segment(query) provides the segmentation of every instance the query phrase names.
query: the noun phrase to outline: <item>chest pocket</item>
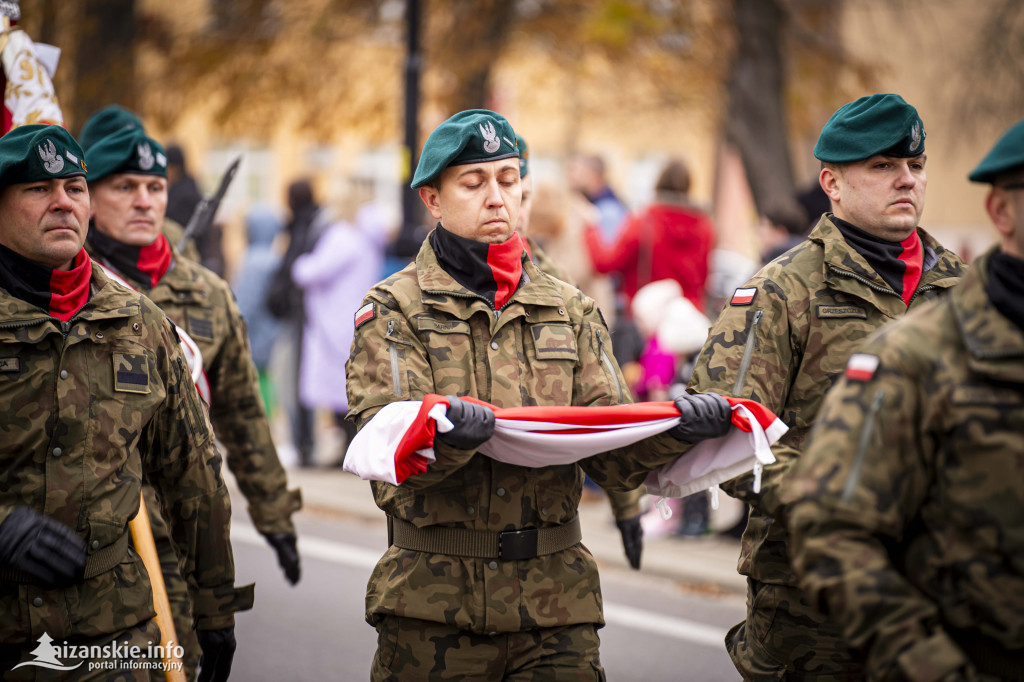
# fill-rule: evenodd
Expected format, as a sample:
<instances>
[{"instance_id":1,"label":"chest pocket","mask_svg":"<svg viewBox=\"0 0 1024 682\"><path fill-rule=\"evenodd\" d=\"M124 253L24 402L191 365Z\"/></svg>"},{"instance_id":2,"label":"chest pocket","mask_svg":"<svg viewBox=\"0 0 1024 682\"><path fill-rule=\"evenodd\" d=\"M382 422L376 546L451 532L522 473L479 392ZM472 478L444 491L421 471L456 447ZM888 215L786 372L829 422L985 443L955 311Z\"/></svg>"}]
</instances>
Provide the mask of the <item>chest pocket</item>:
<instances>
[{"instance_id":1,"label":"chest pocket","mask_svg":"<svg viewBox=\"0 0 1024 682\"><path fill-rule=\"evenodd\" d=\"M459 320L441 320L422 316L415 324L421 340L426 349L433 376L433 392L443 394L465 394L468 390L471 395L477 395L475 387L466 383L474 381L474 354L471 327L467 321Z\"/></svg>"},{"instance_id":2,"label":"chest pocket","mask_svg":"<svg viewBox=\"0 0 1024 682\"><path fill-rule=\"evenodd\" d=\"M575 335L571 324L559 323L544 323L532 325L530 329L536 358L541 361L562 360L567 360L575 363L578 359L578 353Z\"/></svg>"}]
</instances>

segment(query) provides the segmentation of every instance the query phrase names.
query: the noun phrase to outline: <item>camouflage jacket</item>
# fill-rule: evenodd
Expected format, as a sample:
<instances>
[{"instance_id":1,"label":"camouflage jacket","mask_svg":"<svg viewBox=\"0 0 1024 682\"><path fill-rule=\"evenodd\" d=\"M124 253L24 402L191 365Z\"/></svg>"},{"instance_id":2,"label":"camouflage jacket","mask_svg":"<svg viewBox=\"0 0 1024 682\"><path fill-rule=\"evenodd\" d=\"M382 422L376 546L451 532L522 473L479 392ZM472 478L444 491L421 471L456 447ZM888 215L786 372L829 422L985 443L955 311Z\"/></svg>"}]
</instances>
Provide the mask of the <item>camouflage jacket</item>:
<instances>
[{"instance_id":1,"label":"camouflage jacket","mask_svg":"<svg viewBox=\"0 0 1024 682\"><path fill-rule=\"evenodd\" d=\"M200 348L211 394L210 417L217 438L225 447L227 464L249 504L248 511L258 531L266 533L295 531L290 516L302 506L299 490L288 491L286 474L279 460L258 386L258 375L252 360L244 321L226 282L205 268L189 260L175 256L173 264L153 289L147 291L146 285L119 274L150 298L176 324L187 332Z\"/></svg>"},{"instance_id":2,"label":"camouflage jacket","mask_svg":"<svg viewBox=\"0 0 1024 682\"><path fill-rule=\"evenodd\" d=\"M870 674L878 679L935 680L966 663L957 642L968 632L993 640L1009 650L1024 650L1024 452L1024 333L992 306L985 289L988 255L978 259L962 283L947 297L875 335L857 352L878 360L877 369L847 375L827 398L805 453L789 475L783 497L791 506L793 560L804 588L840 623L849 642L866 653Z\"/></svg>"},{"instance_id":3,"label":"camouflage jacket","mask_svg":"<svg viewBox=\"0 0 1024 682\"><path fill-rule=\"evenodd\" d=\"M614 517L618 521L632 518L642 513L643 509L642 501L646 490L642 486L634 490L628 491L606 490ZM526 241L533 260L539 270L555 278L578 288L576 284L565 270L541 248L539 244L531 238L527 236Z\"/></svg>"},{"instance_id":4,"label":"camouflage jacket","mask_svg":"<svg viewBox=\"0 0 1024 682\"><path fill-rule=\"evenodd\" d=\"M523 262L525 280L498 314L487 301L459 285L439 264L426 239L414 263L372 288L363 304L373 306L373 317L357 327L347 368L349 417L362 427L383 405L398 400L418 400L428 393L468 395L505 407L532 405L608 405L631 401L611 351L608 332L593 301L573 287L541 273L527 258ZM582 543L563 551L522 561L493 561L388 548L368 581L367 620L389 614L440 622L476 632L505 632L578 623L603 623L596 562ZM640 486L648 469L661 465L677 456L680 445L669 436L658 436L628 449L611 451L572 465L531 468L514 466L435 442L436 463L398 487L374 481L375 503L387 513L418 526L445 525L492 532L565 524L576 517L585 470L602 487L629 491Z\"/></svg>"},{"instance_id":5,"label":"camouflage jacket","mask_svg":"<svg viewBox=\"0 0 1024 682\"><path fill-rule=\"evenodd\" d=\"M143 475L157 486L190 589L201 629L227 628L234 617L219 606L234 597L234 568L229 538L230 504L221 476L208 423L173 329L162 312L146 298L111 282L94 263L89 302L66 323L0 289L0 404L0 518L1 523L15 506L28 506L67 525L84 539L91 553L102 551L128 532L128 523L138 512ZM67 589L46 590L31 584L0 582L0 642L15 643L36 640L44 631L56 640L73 636L91 637L115 633L154 616L149 579L139 556L130 550L116 567Z\"/></svg>"},{"instance_id":6,"label":"camouflage jacket","mask_svg":"<svg viewBox=\"0 0 1024 682\"><path fill-rule=\"evenodd\" d=\"M757 290L749 304L727 303L713 326L698 359L688 390L754 399L772 410L789 426L789 430L772 449L778 463L765 468L760 494L753 494L752 475L741 476L721 486L729 494L751 504L748 525L743 537L738 572L767 583L795 584L786 546L787 536L783 523L773 523L779 512L778 485L794 459L798 457L826 392L842 371L851 353L867 336L886 323L906 315L907 305L845 240L826 214L805 241L768 264L741 288ZM915 308L957 283L964 269L961 259L918 228L924 247L924 271L910 307Z\"/></svg>"}]
</instances>

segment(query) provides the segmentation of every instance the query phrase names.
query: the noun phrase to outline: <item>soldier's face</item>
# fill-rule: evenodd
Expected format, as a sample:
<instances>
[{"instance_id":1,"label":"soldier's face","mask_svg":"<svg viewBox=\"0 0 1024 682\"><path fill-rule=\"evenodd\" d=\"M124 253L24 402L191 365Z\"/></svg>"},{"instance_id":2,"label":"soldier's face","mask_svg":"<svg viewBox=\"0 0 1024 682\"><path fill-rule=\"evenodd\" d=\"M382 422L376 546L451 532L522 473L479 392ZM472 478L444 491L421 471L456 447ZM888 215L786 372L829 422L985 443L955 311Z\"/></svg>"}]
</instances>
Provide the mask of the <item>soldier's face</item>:
<instances>
[{"instance_id":1,"label":"soldier's face","mask_svg":"<svg viewBox=\"0 0 1024 682\"><path fill-rule=\"evenodd\" d=\"M50 268L68 269L83 245L88 226L90 200L88 188L83 176L9 185L0 192L0 243L27 259Z\"/></svg>"},{"instance_id":2,"label":"soldier's face","mask_svg":"<svg viewBox=\"0 0 1024 682\"><path fill-rule=\"evenodd\" d=\"M516 230L525 237L528 232L533 196L533 175L529 175L521 180L521 201Z\"/></svg>"},{"instance_id":3,"label":"soldier's face","mask_svg":"<svg viewBox=\"0 0 1024 682\"><path fill-rule=\"evenodd\" d=\"M92 214L96 228L105 234L122 243L134 246L144 246L154 243L162 227L167 205L167 180L162 177L142 174L125 173L113 175L92 184Z\"/></svg>"},{"instance_id":4,"label":"soldier's face","mask_svg":"<svg viewBox=\"0 0 1024 682\"><path fill-rule=\"evenodd\" d=\"M429 186L420 188L420 196L435 219L439 220L445 229L465 238L487 243L502 243L511 236L517 224L521 198L521 186L518 158L512 158L446 168L440 176L439 190Z\"/></svg>"},{"instance_id":5,"label":"soldier's face","mask_svg":"<svg viewBox=\"0 0 1024 682\"><path fill-rule=\"evenodd\" d=\"M903 241L917 228L924 207L927 179L925 169L926 157L899 158L877 155L866 160L844 164L837 168L826 168L821 171L820 182L831 201L836 216L882 239L890 241Z\"/></svg>"}]
</instances>

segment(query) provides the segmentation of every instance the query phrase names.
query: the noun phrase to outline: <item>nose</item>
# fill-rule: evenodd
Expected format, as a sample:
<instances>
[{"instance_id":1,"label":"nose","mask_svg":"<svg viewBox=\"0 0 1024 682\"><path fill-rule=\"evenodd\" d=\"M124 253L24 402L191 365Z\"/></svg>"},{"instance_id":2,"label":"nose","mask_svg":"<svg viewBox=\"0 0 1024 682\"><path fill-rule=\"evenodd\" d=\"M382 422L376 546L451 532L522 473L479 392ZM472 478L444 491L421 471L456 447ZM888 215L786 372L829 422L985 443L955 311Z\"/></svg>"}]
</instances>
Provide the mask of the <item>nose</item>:
<instances>
[{"instance_id":1,"label":"nose","mask_svg":"<svg viewBox=\"0 0 1024 682\"><path fill-rule=\"evenodd\" d=\"M62 186L58 186L53 194L53 199L52 210L59 211L64 211L71 212L74 208L74 203L64 187Z\"/></svg>"},{"instance_id":2,"label":"nose","mask_svg":"<svg viewBox=\"0 0 1024 682\"><path fill-rule=\"evenodd\" d=\"M487 184L488 190L486 198L487 206L490 208L496 208L500 207L505 203L497 180L496 178L491 178Z\"/></svg>"},{"instance_id":3,"label":"nose","mask_svg":"<svg viewBox=\"0 0 1024 682\"><path fill-rule=\"evenodd\" d=\"M143 185L140 185L135 193L134 201L133 204L135 208L146 209L151 208L153 204L152 197L148 188Z\"/></svg>"},{"instance_id":4,"label":"nose","mask_svg":"<svg viewBox=\"0 0 1024 682\"><path fill-rule=\"evenodd\" d=\"M917 178L911 170L909 162L904 162L900 164L900 172L897 181L899 188L913 188L917 182Z\"/></svg>"}]
</instances>

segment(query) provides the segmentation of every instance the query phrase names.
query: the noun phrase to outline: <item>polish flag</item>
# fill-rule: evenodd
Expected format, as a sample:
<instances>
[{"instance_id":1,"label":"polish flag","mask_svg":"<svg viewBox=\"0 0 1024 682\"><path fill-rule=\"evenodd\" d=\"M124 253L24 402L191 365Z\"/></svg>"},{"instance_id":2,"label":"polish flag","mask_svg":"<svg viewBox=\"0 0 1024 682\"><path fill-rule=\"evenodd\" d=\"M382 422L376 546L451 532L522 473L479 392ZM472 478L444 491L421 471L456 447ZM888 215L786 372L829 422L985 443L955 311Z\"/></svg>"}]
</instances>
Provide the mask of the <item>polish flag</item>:
<instances>
[{"instance_id":1,"label":"polish flag","mask_svg":"<svg viewBox=\"0 0 1024 682\"><path fill-rule=\"evenodd\" d=\"M849 360L845 372L846 379L864 382L870 381L878 367L879 363L879 358L874 355L857 353L852 355Z\"/></svg>"},{"instance_id":2,"label":"polish flag","mask_svg":"<svg viewBox=\"0 0 1024 682\"><path fill-rule=\"evenodd\" d=\"M470 398L463 398L486 406L495 411L495 435L478 449L480 453L506 463L534 468L572 463L612 449L627 446L671 429L681 417L677 407L670 401L599 407L533 407L501 408ZM650 493L671 497L682 497L710 487L775 461L770 448L789 428L771 412L754 401L726 397L732 407L733 428L727 435L697 444L674 461L649 474L645 482ZM399 401L384 406L356 435L346 453L343 469L366 480L379 480L399 485L409 477L426 472L435 457L432 446L435 434L454 428L445 416L449 401L444 396L429 394L421 401Z\"/></svg>"}]
</instances>

